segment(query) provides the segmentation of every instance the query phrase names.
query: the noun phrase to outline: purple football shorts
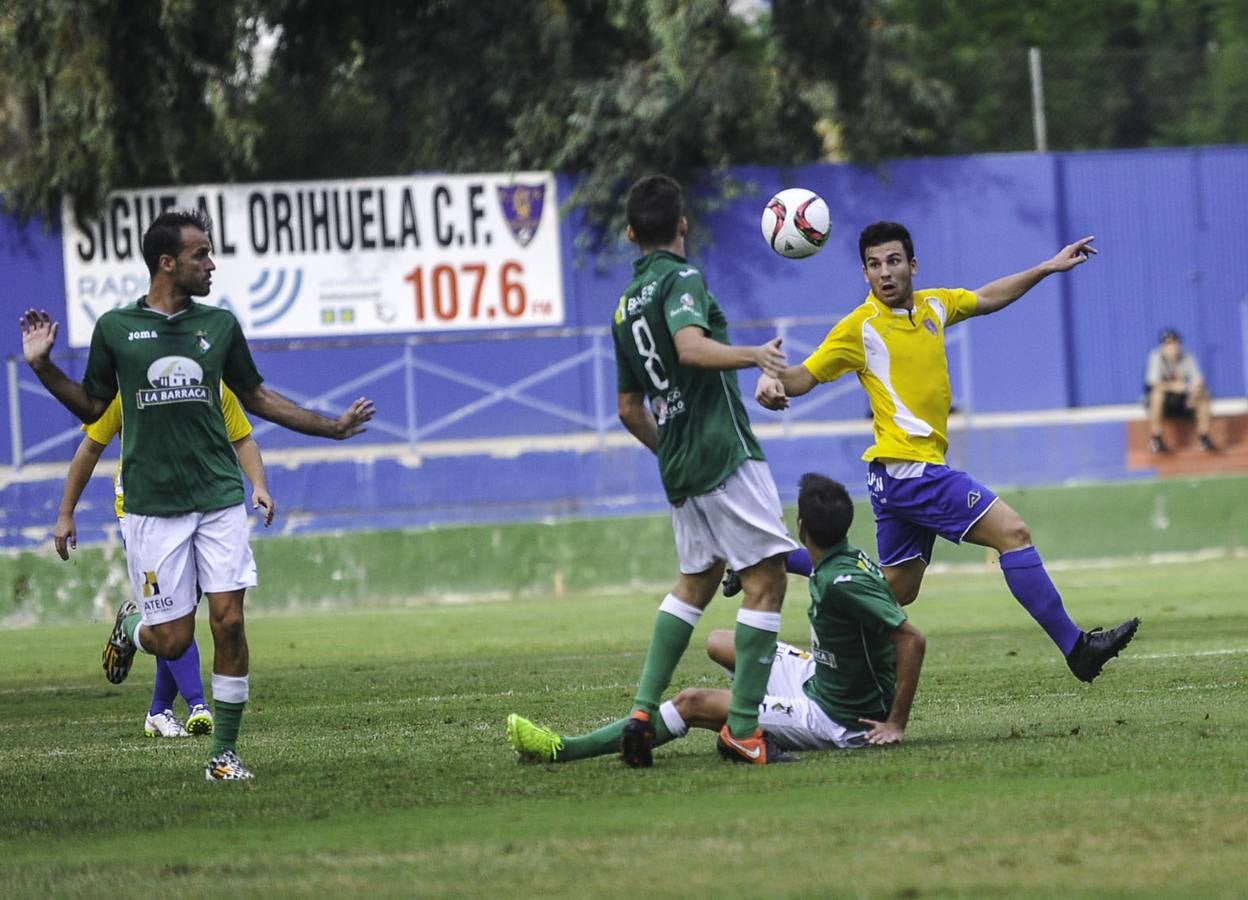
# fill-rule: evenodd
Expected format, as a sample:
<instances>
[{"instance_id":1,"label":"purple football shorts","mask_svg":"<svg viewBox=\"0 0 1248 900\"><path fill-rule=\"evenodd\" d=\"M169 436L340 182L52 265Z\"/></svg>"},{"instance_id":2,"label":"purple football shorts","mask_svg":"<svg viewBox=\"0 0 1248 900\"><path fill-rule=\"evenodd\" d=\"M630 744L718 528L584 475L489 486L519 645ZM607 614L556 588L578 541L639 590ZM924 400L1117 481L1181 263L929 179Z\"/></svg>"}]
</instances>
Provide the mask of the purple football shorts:
<instances>
[{"instance_id":1,"label":"purple football shorts","mask_svg":"<svg viewBox=\"0 0 1248 900\"><path fill-rule=\"evenodd\" d=\"M884 566L895 565L917 557L930 564L936 535L959 544L965 535L998 499L995 493L963 472L944 465L916 463L887 463L872 461L869 465L867 484L877 526L877 550L879 563Z\"/></svg>"}]
</instances>

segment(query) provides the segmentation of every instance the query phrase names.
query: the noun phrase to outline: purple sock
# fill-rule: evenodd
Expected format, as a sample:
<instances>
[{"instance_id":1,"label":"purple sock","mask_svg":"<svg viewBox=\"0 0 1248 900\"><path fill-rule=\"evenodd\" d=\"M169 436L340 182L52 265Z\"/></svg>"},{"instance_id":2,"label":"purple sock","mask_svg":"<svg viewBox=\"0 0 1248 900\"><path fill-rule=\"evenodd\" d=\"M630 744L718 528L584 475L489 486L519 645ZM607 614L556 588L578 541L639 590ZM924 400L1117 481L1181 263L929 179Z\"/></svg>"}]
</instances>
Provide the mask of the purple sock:
<instances>
[{"instance_id":1,"label":"purple sock","mask_svg":"<svg viewBox=\"0 0 1248 900\"><path fill-rule=\"evenodd\" d=\"M193 639L187 650L178 659L166 661L172 678L176 683L176 688L190 707L205 703L204 691L201 670L200 653L197 642Z\"/></svg>"},{"instance_id":2,"label":"purple sock","mask_svg":"<svg viewBox=\"0 0 1248 900\"><path fill-rule=\"evenodd\" d=\"M790 573L808 577L812 574L813 566L809 552L806 549L802 548L790 552L786 558L786 570Z\"/></svg>"},{"instance_id":3,"label":"purple sock","mask_svg":"<svg viewBox=\"0 0 1248 900\"><path fill-rule=\"evenodd\" d=\"M1070 653L1082 631L1068 616L1059 593L1049 577L1038 552L1034 546L1024 548L1003 553L1000 557L1001 567L1008 586L1018 601L1046 632L1065 656Z\"/></svg>"},{"instance_id":4,"label":"purple sock","mask_svg":"<svg viewBox=\"0 0 1248 900\"><path fill-rule=\"evenodd\" d=\"M154 689L150 711L150 715L155 715L167 709L172 709L178 690L170 664L167 660L157 657Z\"/></svg>"}]
</instances>

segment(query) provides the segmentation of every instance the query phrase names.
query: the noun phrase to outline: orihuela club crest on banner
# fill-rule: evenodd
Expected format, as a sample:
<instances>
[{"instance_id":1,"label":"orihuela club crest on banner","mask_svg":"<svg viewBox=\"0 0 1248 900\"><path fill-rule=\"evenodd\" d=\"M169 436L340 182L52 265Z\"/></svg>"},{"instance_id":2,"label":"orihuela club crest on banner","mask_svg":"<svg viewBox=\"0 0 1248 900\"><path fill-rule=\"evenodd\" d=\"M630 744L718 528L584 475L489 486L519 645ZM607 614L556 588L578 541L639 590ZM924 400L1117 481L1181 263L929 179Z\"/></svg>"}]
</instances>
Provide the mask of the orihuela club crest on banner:
<instances>
[{"instance_id":1,"label":"orihuela club crest on banner","mask_svg":"<svg viewBox=\"0 0 1248 900\"><path fill-rule=\"evenodd\" d=\"M529 185L521 184L507 186L499 185L497 188L500 207L513 235L521 247L525 247L534 239L542 217L545 185L539 184Z\"/></svg>"}]
</instances>

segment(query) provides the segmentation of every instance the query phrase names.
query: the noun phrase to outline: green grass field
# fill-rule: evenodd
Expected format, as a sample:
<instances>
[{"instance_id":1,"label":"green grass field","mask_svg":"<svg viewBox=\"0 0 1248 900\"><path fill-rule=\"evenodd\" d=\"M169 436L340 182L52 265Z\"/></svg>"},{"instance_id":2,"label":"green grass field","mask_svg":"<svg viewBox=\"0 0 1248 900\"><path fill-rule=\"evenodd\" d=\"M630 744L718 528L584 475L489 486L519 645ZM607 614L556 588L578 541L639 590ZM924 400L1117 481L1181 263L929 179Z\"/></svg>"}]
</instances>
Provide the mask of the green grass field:
<instances>
[{"instance_id":1,"label":"green grass field","mask_svg":"<svg viewBox=\"0 0 1248 900\"><path fill-rule=\"evenodd\" d=\"M1248 625L1242 559L1232 556L1201 562L1072 567L1057 575L1068 605L1086 627L1142 616L1139 637L1093 686L1078 683L992 571L932 575L911 615L929 639L928 658L907 742L894 750L806 754L800 764L748 771L718 761L709 732L658 750L653 770L629 771L611 757L554 767L518 764L502 737L507 713L517 711L569 733L589 729L627 712L659 593L568 591L565 595L421 604L340 612L260 613L250 619L253 691L240 750L258 778L251 784L206 784L201 776L208 740L156 741L141 736L153 663L142 657L121 687L105 683L97 661L108 624L45 625L0 632L0 896L233 896L683 897L738 894L750 896L1241 896L1248 881L1248 703ZM700 627L673 686L723 683L699 644L710 628L730 625L735 605L719 598ZM793 580L783 637L804 642L805 584Z\"/></svg>"}]
</instances>

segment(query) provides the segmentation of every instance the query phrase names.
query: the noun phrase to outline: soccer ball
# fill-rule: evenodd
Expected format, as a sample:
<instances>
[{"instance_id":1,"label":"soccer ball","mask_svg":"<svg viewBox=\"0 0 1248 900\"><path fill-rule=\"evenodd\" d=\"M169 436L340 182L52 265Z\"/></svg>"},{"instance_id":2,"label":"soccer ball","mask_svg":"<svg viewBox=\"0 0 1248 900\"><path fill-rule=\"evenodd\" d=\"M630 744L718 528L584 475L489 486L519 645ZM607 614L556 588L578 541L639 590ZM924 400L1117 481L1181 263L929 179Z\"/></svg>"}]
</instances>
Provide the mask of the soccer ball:
<instances>
[{"instance_id":1,"label":"soccer ball","mask_svg":"<svg viewBox=\"0 0 1248 900\"><path fill-rule=\"evenodd\" d=\"M826 242L830 232L830 213L824 200L812 191L801 188L791 188L780 191L770 199L763 210L761 228L764 238L775 252L789 258L804 258L816 253Z\"/></svg>"}]
</instances>

